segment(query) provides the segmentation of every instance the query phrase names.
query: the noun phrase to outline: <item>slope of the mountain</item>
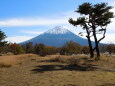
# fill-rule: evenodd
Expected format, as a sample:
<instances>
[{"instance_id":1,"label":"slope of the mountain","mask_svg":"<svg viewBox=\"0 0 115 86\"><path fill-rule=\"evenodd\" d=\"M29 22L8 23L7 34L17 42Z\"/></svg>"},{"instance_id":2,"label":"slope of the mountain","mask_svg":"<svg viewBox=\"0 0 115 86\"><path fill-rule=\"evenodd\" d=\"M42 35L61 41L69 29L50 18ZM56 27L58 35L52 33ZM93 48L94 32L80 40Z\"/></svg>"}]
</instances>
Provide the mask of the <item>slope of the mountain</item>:
<instances>
[{"instance_id":1,"label":"slope of the mountain","mask_svg":"<svg viewBox=\"0 0 115 86\"><path fill-rule=\"evenodd\" d=\"M62 46L68 41L73 40L75 42L79 43L81 45L88 45L88 44L87 40L76 35L70 31L60 26L58 26L54 28L43 33L44 34L39 35L36 37L24 42L23 42L19 44L24 44L29 42L33 42L33 44L37 44L36 43L38 44L41 43L46 45L49 46L61 47Z\"/></svg>"}]
</instances>

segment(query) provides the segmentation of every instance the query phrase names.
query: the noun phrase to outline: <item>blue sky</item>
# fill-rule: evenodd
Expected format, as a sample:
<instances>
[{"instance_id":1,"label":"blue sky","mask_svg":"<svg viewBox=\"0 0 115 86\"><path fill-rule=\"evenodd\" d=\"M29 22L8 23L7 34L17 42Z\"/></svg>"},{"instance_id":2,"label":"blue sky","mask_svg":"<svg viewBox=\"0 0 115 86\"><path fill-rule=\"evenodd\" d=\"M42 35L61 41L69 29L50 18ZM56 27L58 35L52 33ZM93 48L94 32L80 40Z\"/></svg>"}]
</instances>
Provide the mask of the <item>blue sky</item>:
<instances>
[{"instance_id":1,"label":"blue sky","mask_svg":"<svg viewBox=\"0 0 115 86\"><path fill-rule=\"evenodd\" d=\"M10 41L11 42L16 42L18 43L27 40L36 36L56 26L57 26L61 25L70 30L76 34L83 30L79 27L74 27L68 23L68 19L71 17L73 18L77 18L78 14L77 15L74 11L78 8L78 6L84 2L89 2L94 4L102 2L108 2L109 4L110 5L115 6L115 1L113 0L0 0L0 29L5 32L7 36L6 40ZM115 24L115 20L113 18L112 22L113 21L111 25L109 25L106 39L102 41L105 42L115 42L114 33L115 31L113 27L115 27L114 22ZM115 12L115 9L111 10L114 12Z\"/></svg>"}]
</instances>

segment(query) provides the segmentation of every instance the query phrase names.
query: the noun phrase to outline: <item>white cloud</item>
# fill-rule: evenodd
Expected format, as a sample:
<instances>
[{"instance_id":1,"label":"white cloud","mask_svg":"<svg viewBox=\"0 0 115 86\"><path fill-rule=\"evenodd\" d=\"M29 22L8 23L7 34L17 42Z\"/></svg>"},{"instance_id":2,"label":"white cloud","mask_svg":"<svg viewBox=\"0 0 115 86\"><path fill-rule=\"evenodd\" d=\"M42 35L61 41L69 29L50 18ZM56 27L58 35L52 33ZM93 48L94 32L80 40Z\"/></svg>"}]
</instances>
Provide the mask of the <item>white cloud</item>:
<instances>
[{"instance_id":1,"label":"white cloud","mask_svg":"<svg viewBox=\"0 0 115 86\"><path fill-rule=\"evenodd\" d=\"M40 26L43 25L41 26L50 25L54 25L63 24L67 24L68 22L66 18L54 18L50 19L46 18L32 18L34 19L30 18L17 18L13 19L9 19L0 21L0 26L3 27L8 27L12 26L10 27L17 26Z\"/></svg>"},{"instance_id":2,"label":"white cloud","mask_svg":"<svg viewBox=\"0 0 115 86\"><path fill-rule=\"evenodd\" d=\"M42 34L44 32L36 31L23 31L25 30L21 31L23 33L36 35Z\"/></svg>"},{"instance_id":3,"label":"white cloud","mask_svg":"<svg viewBox=\"0 0 115 86\"><path fill-rule=\"evenodd\" d=\"M22 26L45 26L52 25L50 26L60 25L64 25L69 24L68 20L70 17L74 18L78 18L76 17L80 15L79 14L74 12L74 10L72 11L65 12L58 14L60 15L56 15L52 16L54 15L47 17L40 17L40 16L32 18L22 18L24 17L20 18L16 18L8 19L0 20L0 26L3 27L10 27L19 26L17 27Z\"/></svg>"},{"instance_id":4,"label":"white cloud","mask_svg":"<svg viewBox=\"0 0 115 86\"><path fill-rule=\"evenodd\" d=\"M105 37L101 42L104 43L115 43L115 34L113 34L107 33Z\"/></svg>"},{"instance_id":5,"label":"white cloud","mask_svg":"<svg viewBox=\"0 0 115 86\"><path fill-rule=\"evenodd\" d=\"M29 40L30 39L34 37L28 36L13 36L11 37L6 38L6 41L13 43L18 43Z\"/></svg>"}]
</instances>

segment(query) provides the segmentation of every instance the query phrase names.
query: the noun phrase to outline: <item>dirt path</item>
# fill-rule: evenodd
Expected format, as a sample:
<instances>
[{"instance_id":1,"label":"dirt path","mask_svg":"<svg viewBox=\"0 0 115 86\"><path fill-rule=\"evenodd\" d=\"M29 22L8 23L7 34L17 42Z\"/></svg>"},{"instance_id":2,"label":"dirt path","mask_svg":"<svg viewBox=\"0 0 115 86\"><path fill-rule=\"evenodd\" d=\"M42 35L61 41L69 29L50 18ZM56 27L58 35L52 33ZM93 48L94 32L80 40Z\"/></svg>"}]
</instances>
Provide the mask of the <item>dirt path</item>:
<instances>
[{"instance_id":1,"label":"dirt path","mask_svg":"<svg viewBox=\"0 0 115 86\"><path fill-rule=\"evenodd\" d=\"M25 59L16 65L13 66L8 68L0 68L0 86L115 86L115 72L103 71L100 70L96 71L97 70L91 71L81 71L73 68L72 71L68 66L68 65L56 62L50 62L46 61L47 57L46 59L44 58L36 57L36 59L28 58Z\"/></svg>"}]
</instances>

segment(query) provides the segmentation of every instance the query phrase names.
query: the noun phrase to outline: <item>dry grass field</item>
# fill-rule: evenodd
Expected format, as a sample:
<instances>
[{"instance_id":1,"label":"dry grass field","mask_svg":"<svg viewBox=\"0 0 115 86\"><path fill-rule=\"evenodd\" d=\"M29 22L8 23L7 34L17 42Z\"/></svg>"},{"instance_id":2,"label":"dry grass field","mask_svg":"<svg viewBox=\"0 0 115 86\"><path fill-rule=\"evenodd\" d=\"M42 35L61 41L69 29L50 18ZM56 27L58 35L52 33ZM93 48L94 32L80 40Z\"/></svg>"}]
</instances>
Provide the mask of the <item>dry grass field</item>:
<instances>
[{"instance_id":1,"label":"dry grass field","mask_svg":"<svg viewBox=\"0 0 115 86\"><path fill-rule=\"evenodd\" d=\"M54 55L50 55L45 57L41 57L33 54L24 54L22 55L18 55L4 56L0 56L0 86L115 86L115 58L108 57L106 56L102 56L101 60L97 62L97 61L90 60L89 61L88 56L79 56L81 55L73 56L68 56Z\"/></svg>"}]
</instances>

